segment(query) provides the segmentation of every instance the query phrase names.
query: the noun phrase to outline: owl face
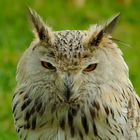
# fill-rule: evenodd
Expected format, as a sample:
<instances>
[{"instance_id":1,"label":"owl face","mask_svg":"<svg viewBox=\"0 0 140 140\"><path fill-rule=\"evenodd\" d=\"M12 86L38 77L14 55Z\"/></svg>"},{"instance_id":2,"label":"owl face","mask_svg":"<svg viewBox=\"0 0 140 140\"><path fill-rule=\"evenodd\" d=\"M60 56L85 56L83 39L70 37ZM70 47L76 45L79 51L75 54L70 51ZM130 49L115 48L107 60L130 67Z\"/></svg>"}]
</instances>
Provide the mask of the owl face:
<instances>
[{"instance_id":1,"label":"owl face","mask_svg":"<svg viewBox=\"0 0 140 140\"><path fill-rule=\"evenodd\" d=\"M111 39L110 34L112 31L119 16L118 15L113 18L109 22L104 25L96 25L86 31L76 30L72 31L68 30L56 32L51 31L38 15L34 12L30 10L30 17L34 27L37 38L33 42L28 50L28 57L25 65L23 69L26 74L26 81L30 81L32 83L43 83L47 88L47 84L53 93L57 91L56 95L57 94L62 101L67 102L72 102L76 99L80 97L87 96L87 93L90 93L89 89L90 86L96 90L102 84L111 84L115 81L123 81L123 76L127 77L127 67L121 55L121 51L117 47L117 46ZM21 71L20 66L19 67L19 71ZM19 79L22 77L16 77ZM23 62L20 63L23 64Z\"/></svg>"},{"instance_id":2,"label":"owl face","mask_svg":"<svg viewBox=\"0 0 140 140\"><path fill-rule=\"evenodd\" d=\"M97 66L98 60L94 54L95 53L88 50L82 43L82 38L86 37L86 32L82 31L63 31L59 32L54 32L54 37L55 37L53 45L41 43L40 40L35 43L32 47L32 52L29 57L27 74L29 79L33 82L43 81L46 84L48 84L48 80L54 85L51 87L55 87L59 89L61 93L72 92L77 92L78 90L82 90L83 87L86 82L86 75L93 75L93 73ZM70 94L65 98L69 98ZM79 88L82 87L81 89Z\"/></svg>"}]
</instances>

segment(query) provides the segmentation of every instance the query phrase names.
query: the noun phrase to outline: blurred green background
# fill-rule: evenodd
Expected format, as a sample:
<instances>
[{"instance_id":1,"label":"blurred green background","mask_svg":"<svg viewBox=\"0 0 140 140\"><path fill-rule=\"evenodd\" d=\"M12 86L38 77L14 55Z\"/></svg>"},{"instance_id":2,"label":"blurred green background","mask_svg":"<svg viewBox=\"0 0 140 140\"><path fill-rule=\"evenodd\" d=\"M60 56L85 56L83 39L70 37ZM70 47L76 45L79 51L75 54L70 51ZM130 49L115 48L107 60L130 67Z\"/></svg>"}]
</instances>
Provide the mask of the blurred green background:
<instances>
[{"instance_id":1,"label":"blurred green background","mask_svg":"<svg viewBox=\"0 0 140 140\"><path fill-rule=\"evenodd\" d=\"M124 57L129 67L130 71L130 78L138 94L140 94L140 88L139 84L140 76L139 70L140 70L140 11L140 0L1 0L0 3L0 66L0 140L18 140L14 128L12 115L11 108L11 104L12 96L16 83L15 78L16 70L16 66L19 59L23 52L29 45L33 38L32 29L28 21L27 14L27 6L29 6L36 10L47 22L48 24L52 26L54 30L77 29L86 29L92 24L103 21L111 16L115 13L121 12L122 15L121 20L116 30L112 36L125 42L132 47L128 47L121 45L120 46L124 54Z\"/></svg>"}]
</instances>

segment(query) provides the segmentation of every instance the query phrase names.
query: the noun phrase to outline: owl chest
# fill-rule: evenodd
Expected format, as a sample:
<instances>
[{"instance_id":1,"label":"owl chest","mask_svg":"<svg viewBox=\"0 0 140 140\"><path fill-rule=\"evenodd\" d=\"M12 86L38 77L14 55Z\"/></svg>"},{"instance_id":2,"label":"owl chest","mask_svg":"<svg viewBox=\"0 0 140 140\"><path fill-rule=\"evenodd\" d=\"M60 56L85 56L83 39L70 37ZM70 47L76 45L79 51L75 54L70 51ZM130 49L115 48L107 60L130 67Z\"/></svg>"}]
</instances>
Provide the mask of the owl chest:
<instances>
[{"instance_id":1,"label":"owl chest","mask_svg":"<svg viewBox=\"0 0 140 140\"><path fill-rule=\"evenodd\" d=\"M100 111L89 108L85 106L81 108L78 106L72 106L66 107L68 106L59 107L58 105L52 112L52 109L43 115L38 118L38 124L40 127L35 130L39 130L37 134L36 131L30 131L29 135L32 139L33 134L35 136L36 134L36 138L35 140L82 140L92 140L90 139L98 140L102 139L105 140L109 140L111 137L111 140L121 139L124 140L126 139L126 132L124 132L125 126L117 121L117 119L113 119L111 115L106 116L106 117L101 114Z\"/></svg>"}]
</instances>

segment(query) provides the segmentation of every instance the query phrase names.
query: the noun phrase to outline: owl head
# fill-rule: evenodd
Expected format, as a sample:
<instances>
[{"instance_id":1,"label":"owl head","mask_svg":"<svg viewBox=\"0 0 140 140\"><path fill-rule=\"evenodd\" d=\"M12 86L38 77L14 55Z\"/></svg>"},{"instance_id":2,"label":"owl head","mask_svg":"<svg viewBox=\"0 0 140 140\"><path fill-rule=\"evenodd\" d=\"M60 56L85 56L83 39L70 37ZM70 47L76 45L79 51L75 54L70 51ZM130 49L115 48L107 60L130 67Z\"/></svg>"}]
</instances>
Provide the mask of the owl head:
<instances>
[{"instance_id":1,"label":"owl head","mask_svg":"<svg viewBox=\"0 0 140 140\"><path fill-rule=\"evenodd\" d=\"M117 45L113 41L111 35L118 20L120 16L119 14L115 15L104 23L100 25L96 24L92 26L87 30L72 30L56 31L52 31L50 27L47 26L39 15L33 10L29 9L29 15L31 23L32 23L35 35L35 38L28 49L25 52L20 60L17 70L17 80L19 84L27 83L32 84L36 86L45 85L41 87L44 88L49 87L49 91L54 92L64 101L68 101L73 100L80 96L84 96L86 93L90 93L91 88L94 91L98 87L105 85L111 85L115 83L124 84L128 81L128 69L121 52ZM92 92L92 94L96 94L96 92Z\"/></svg>"}]
</instances>

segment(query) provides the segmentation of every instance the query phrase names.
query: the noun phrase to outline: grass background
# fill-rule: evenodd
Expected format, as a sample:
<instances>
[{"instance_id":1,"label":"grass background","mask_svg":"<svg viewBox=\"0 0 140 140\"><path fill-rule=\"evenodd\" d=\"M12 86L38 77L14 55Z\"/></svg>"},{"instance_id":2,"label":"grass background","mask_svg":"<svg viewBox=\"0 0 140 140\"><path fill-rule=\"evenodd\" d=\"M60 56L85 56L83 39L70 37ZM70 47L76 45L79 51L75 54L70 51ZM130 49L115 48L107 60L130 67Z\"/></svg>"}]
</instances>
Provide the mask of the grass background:
<instances>
[{"instance_id":1,"label":"grass background","mask_svg":"<svg viewBox=\"0 0 140 140\"><path fill-rule=\"evenodd\" d=\"M118 39L122 40L130 45L132 47L126 47L120 44L120 47L124 53L124 57L130 69L130 78L138 94L140 94L140 88L139 84L140 76L139 70L140 70L140 11L140 0L77 0L11 0L1 0L0 3L1 8L0 9L0 140L17 140L17 138L14 127L11 109L11 104L12 96L16 83L15 78L16 70L16 66L19 59L24 50L28 47L33 38L31 26L28 21L26 8L29 6L36 10L47 22L48 24L52 26L54 30L75 29L87 29L89 25L98 22L103 21L114 14L114 13L121 12L122 15L121 20L113 36Z\"/></svg>"}]
</instances>

